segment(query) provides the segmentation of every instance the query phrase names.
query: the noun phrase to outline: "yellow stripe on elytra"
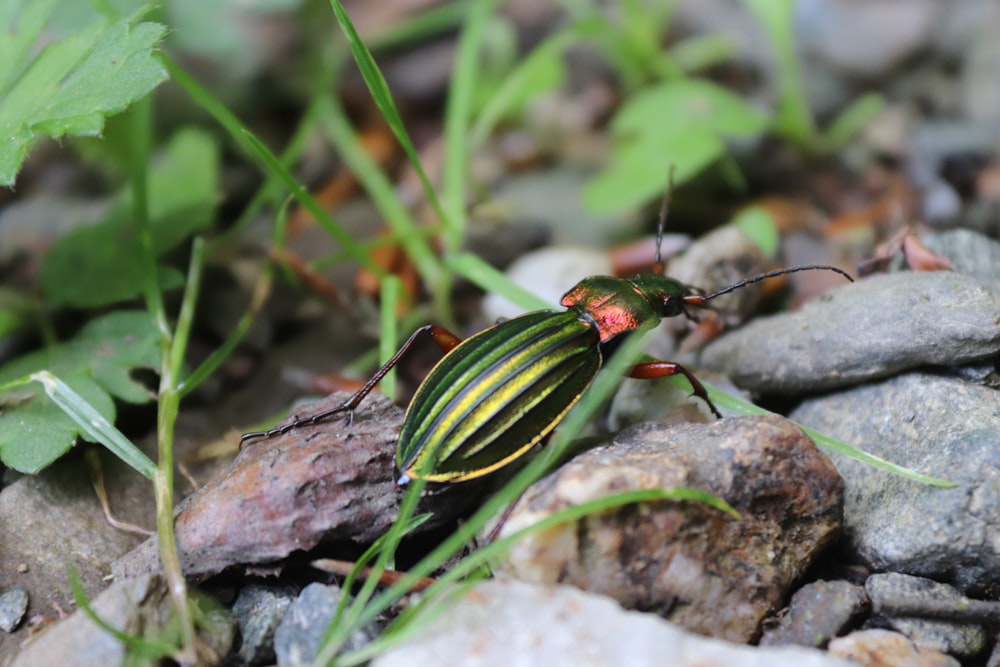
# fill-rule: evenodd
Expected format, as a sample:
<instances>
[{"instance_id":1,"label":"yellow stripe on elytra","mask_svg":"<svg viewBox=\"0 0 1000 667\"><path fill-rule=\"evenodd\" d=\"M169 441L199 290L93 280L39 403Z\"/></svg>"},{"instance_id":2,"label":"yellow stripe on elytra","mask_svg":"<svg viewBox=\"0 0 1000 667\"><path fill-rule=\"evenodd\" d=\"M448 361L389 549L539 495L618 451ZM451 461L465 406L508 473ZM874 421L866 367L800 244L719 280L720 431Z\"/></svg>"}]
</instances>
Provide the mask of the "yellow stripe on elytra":
<instances>
[{"instance_id":1,"label":"yellow stripe on elytra","mask_svg":"<svg viewBox=\"0 0 1000 667\"><path fill-rule=\"evenodd\" d=\"M416 423L413 435L418 437L433 425L426 423L428 417L434 418L437 406L450 404L456 397L484 375L480 368L501 359L510 352L538 335L540 328L543 332L549 326L546 321L551 314L540 312L529 314L523 317L537 319L534 323L515 333L508 339L496 344L489 341L498 325L485 330L464 341L456 350L460 350L459 354L474 354L479 358L470 365L462 365L467 357L454 356L455 350L438 362L427 377L433 378L439 385L422 385L406 413L406 422L412 418ZM418 405L420 412L410 413ZM448 383L446 387L439 387L442 382ZM420 400L427 395L428 400ZM482 344L487 339L487 346Z\"/></svg>"},{"instance_id":2,"label":"yellow stripe on elytra","mask_svg":"<svg viewBox=\"0 0 1000 667\"><path fill-rule=\"evenodd\" d=\"M553 327L553 322L547 318L531 329L536 340L528 344L505 345L508 357L498 359L484 369L482 365L466 370L478 372L459 384L463 389L457 396L437 403L433 412L437 417L432 423L423 423L413 435L420 441L418 451L413 452L409 467L436 468L438 463L448 459L465 444L466 439L486 422L479 419L470 420L469 416L481 401L495 406L494 411L502 409L504 404L491 401L492 395L504 388L515 394L528 388L535 373L524 373L535 359L545 360L553 351L581 334L580 330Z\"/></svg>"},{"instance_id":3,"label":"yellow stripe on elytra","mask_svg":"<svg viewBox=\"0 0 1000 667\"><path fill-rule=\"evenodd\" d=\"M500 397L501 391L494 394L501 403L497 408L492 405L497 401L491 400L489 406L493 408L490 413L482 417L478 416L472 423L481 424L497 416L506 408L520 395L527 391L530 398L521 406L517 412L511 412L503 424L496 424L492 436L485 439L476 446L468 448L463 453L463 458L471 458L482 451L496 441L510 426L561 387L561 382L573 372L574 368L564 371L561 378L539 384L540 381L552 371L559 369L559 365L552 365L547 368L545 373L532 374L530 383L523 386L511 387L510 391L503 392L504 396ZM483 410L482 404L475 412ZM553 419L551 423L559 420L558 416Z\"/></svg>"},{"instance_id":4,"label":"yellow stripe on elytra","mask_svg":"<svg viewBox=\"0 0 1000 667\"><path fill-rule=\"evenodd\" d=\"M470 380L459 394L447 403L447 411L441 415L428 433L428 442L424 443L428 454L439 446L441 448L435 453L438 461L450 457L463 443L470 428L462 429L455 433L451 432L480 404L495 406L494 413L502 408L504 403L497 404L493 397L499 393L506 395L515 395L531 385L535 378L535 373L513 372L524 368L526 360L540 357L545 360L541 353L564 343L561 336L554 337L544 336L533 343L515 350L515 354L497 361L477 377ZM471 424L473 429L484 422L478 420Z\"/></svg>"},{"instance_id":5,"label":"yellow stripe on elytra","mask_svg":"<svg viewBox=\"0 0 1000 667\"><path fill-rule=\"evenodd\" d=\"M473 479L483 476L501 468L523 455L548 435L578 401L582 395L582 392L575 395L561 412L553 419L531 440L502 458L486 466L482 466L470 471L454 471L421 475L414 472L415 465L404 472L411 479L421 478L427 481L440 483L454 481L461 481Z\"/></svg>"}]
</instances>

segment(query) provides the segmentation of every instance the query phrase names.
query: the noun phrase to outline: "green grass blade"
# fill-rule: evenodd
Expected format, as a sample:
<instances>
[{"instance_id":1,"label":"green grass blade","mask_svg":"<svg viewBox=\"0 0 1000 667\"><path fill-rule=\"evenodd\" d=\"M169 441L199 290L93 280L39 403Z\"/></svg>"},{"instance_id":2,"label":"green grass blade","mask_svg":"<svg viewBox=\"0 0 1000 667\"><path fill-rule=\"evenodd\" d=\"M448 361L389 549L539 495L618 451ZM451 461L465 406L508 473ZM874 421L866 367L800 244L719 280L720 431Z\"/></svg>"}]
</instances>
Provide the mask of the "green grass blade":
<instances>
[{"instance_id":1,"label":"green grass blade","mask_svg":"<svg viewBox=\"0 0 1000 667\"><path fill-rule=\"evenodd\" d=\"M20 380L35 381L41 383L46 393L80 428L90 439L103 445L123 461L145 477L152 480L157 470L156 465L95 409L60 379L48 371L40 371ZM16 381L0 386L0 391L27 383Z\"/></svg>"},{"instance_id":2,"label":"green grass blade","mask_svg":"<svg viewBox=\"0 0 1000 667\"><path fill-rule=\"evenodd\" d=\"M270 150L250 132L243 130L242 134L245 142L250 148L251 152L264 164L270 174L276 175L285 185L296 199L331 236L356 260L380 278L385 273L354 240L295 178Z\"/></svg>"},{"instance_id":3,"label":"green grass blade","mask_svg":"<svg viewBox=\"0 0 1000 667\"><path fill-rule=\"evenodd\" d=\"M170 656L176 652L178 647L170 643L148 640L141 636L132 635L121 631L111 625L98 615L91 605L84 590L79 573L73 565L68 565L67 570L67 575L73 597L79 609L94 623L100 628L121 642L132 651L154 661L158 658Z\"/></svg>"},{"instance_id":4,"label":"green grass blade","mask_svg":"<svg viewBox=\"0 0 1000 667\"><path fill-rule=\"evenodd\" d=\"M400 279L396 276L386 276L380 283L381 302L380 307L380 364L385 364L396 353L397 347L396 342L399 334L398 327L397 307L400 301L402 287ZM395 400L395 369L390 369L380 382L380 389L382 393L388 396L390 400Z\"/></svg>"},{"instance_id":5,"label":"green grass blade","mask_svg":"<svg viewBox=\"0 0 1000 667\"><path fill-rule=\"evenodd\" d=\"M446 228L453 225L453 221L449 220L434 189L421 164L416 150L409 137L403 124L387 84L370 52L359 36L343 6L339 0L331 0L331 5L338 22L347 39L354 59L382 115L399 142L421 181L425 195Z\"/></svg>"},{"instance_id":6,"label":"green grass blade","mask_svg":"<svg viewBox=\"0 0 1000 667\"><path fill-rule=\"evenodd\" d=\"M564 29L548 37L531 51L505 78L501 85L483 107L469 133L468 145L474 150L482 146L501 118L512 109L513 103L521 97L522 91L532 83L532 79L540 64L560 53L580 37L575 30Z\"/></svg>"},{"instance_id":7,"label":"green grass blade","mask_svg":"<svg viewBox=\"0 0 1000 667\"><path fill-rule=\"evenodd\" d=\"M423 9L418 13L387 26L381 31L368 39L367 43L369 50L376 51L386 48L397 48L413 42L422 42L451 31L462 22L468 10L464 2L453 2Z\"/></svg>"},{"instance_id":8,"label":"green grass blade","mask_svg":"<svg viewBox=\"0 0 1000 667\"><path fill-rule=\"evenodd\" d=\"M418 614L422 616L436 600L458 581L473 574L481 567L507 550L525 536L578 520L586 516L610 510L624 505L665 500L687 500L705 503L728 514L737 520L741 519L739 513L727 503L709 493L696 489L682 487L671 489L650 489L624 492L585 502L560 510L534 524L476 550L443 575L422 593L420 603L403 611L379 639L359 650L343 656L337 664L352 665L363 663L420 629L412 623ZM411 572L407 572L400 584L404 590L418 579Z\"/></svg>"},{"instance_id":9,"label":"green grass blade","mask_svg":"<svg viewBox=\"0 0 1000 667\"><path fill-rule=\"evenodd\" d=\"M206 379L227 359L249 330L270 293L273 280L271 266L267 265L259 276L247 309L223 343L208 356L196 369L179 384L177 389L182 397L197 387Z\"/></svg>"},{"instance_id":10,"label":"green grass blade","mask_svg":"<svg viewBox=\"0 0 1000 667\"><path fill-rule=\"evenodd\" d=\"M830 152L840 149L874 119L885 107L885 99L877 93L868 93L852 101L847 108L840 112L825 131L824 142L826 151Z\"/></svg>"},{"instance_id":11,"label":"green grass blade","mask_svg":"<svg viewBox=\"0 0 1000 667\"><path fill-rule=\"evenodd\" d=\"M203 238L199 236L193 240L188 273L186 281L179 314L169 354L169 363L170 374L176 378L180 377L183 366L186 349L194 319L195 308L200 288L203 268L205 243Z\"/></svg>"},{"instance_id":12,"label":"green grass blade","mask_svg":"<svg viewBox=\"0 0 1000 667\"><path fill-rule=\"evenodd\" d=\"M479 73L479 57L489 19L496 4L496 0L477 0L467 5L469 9L458 43L445 115L443 135L445 153L442 180L442 194L443 206L447 214L446 235L446 255L459 250L464 228L466 201L466 176L470 154L466 134L470 124L477 77Z\"/></svg>"},{"instance_id":13,"label":"green grass blade","mask_svg":"<svg viewBox=\"0 0 1000 667\"><path fill-rule=\"evenodd\" d=\"M549 303L513 282L498 270L471 253L458 253L447 258L446 263L452 270L461 275L487 292L492 292L502 296L528 310L536 310L557 308L553 304Z\"/></svg>"},{"instance_id":14,"label":"green grass blade","mask_svg":"<svg viewBox=\"0 0 1000 667\"><path fill-rule=\"evenodd\" d=\"M426 284L433 285L437 283L443 268L412 216L403 205L396 194L393 185L357 139L356 134L339 102L331 96L325 96L321 111L322 123L338 152L355 177L359 180L406 251L407 255L412 259Z\"/></svg>"},{"instance_id":15,"label":"green grass blade","mask_svg":"<svg viewBox=\"0 0 1000 667\"><path fill-rule=\"evenodd\" d=\"M768 37L775 59L778 74L779 100L774 126L777 133L805 152L816 148L816 130L815 123L808 105L798 65L798 57L795 49L793 24L794 0L743 0L746 5L758 20Z\"/></svg>"}]
</instances>

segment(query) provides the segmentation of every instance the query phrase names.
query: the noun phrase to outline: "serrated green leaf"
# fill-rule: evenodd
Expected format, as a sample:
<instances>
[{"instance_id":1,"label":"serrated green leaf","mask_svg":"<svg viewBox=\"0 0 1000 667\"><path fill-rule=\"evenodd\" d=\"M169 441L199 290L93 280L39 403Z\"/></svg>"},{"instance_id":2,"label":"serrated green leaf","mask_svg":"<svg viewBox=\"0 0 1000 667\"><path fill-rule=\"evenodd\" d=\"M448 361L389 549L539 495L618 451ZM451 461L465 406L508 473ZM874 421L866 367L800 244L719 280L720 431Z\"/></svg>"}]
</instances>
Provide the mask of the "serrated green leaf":
<instances>
[{"instance_id":1,"label":"serrated green leaf","mask_svg":"<svg viewBox=\"0 0 1000 667\"><path fill-rule=\"evenodd\" d=\"M11 185L32 141L39 135L58 137L68 134L94 135L101 131L105 116L122 111L133 102L147 94L168 76L153 51L166 32L165 26L152 23L135 23L135 17L120 20L102 19L50 43L32 60L31 52L53 15L54 0L6 0L0 14L0 28L0 55L4 56L0 73L0 185Z\"/></svg>"},{"instance_id":2,"label":"serrated green leaf","mask_svg":"<svg viewBox=\"0 0 1000 667\"><path fill-rule=\"evenodd\" d=\"M136 297L143 292L144 256L136 230L130 219L131 209L129 201L123 201L104 220L96 224L78 228L63 237L53 245L43 259L40 274L40 282L47 297L55 303L83 308L104 305ZM198 130L189 129L178 132L167 147L165 154L154 165L149 174L149 206L155 254L161 256L212 222L219 191L219 162L218 151L211 136ZM183 285L183 274L171 267L159 267L159 283L165 290Z\"/></svg>"},{"instance_id":3,"label":"serrated green leaf","mask_svg":"<svg viewBox=\"0 0 1000 667\"><path fill-rule=\"evenodd\" d=\"M112 396L133 403L142 403L151 399L150 391L129 375L136 368L155 368L159 357L159 337L150 316L145 311L119 311L92 321L73 339L48 349L26 355L0 367L0 384L45 369L57 375L110 422L114 422L115 410ZM78 425L47 397L41 387L33 384L0 394L0 461L22 472L34 473L47 466L67 451L80 433Z\"/></svg>"}]
</instances>

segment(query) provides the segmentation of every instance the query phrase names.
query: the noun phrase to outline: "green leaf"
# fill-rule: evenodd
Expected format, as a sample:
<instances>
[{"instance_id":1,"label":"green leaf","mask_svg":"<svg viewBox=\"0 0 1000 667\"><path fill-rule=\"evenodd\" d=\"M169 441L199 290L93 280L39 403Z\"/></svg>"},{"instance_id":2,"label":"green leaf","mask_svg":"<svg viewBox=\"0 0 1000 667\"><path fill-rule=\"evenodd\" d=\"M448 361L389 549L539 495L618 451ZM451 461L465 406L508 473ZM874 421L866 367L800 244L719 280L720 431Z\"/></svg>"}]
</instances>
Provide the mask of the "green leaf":
<instances>
[{"instance_id":1,"label":"green leaf","mask_svg":"<svg viewBox=\"0 0 1000 667\"><path fill-rule=\"evenodd\" d=\"M885 99L877 93L868 93L854 100L843 110L839 113L826 129L824 139L825 149L831 152L839 149L879 115L885 107Z\"/></svg>"},{"instance_id":2,"label":"green leaf","mask_svg":"<svg viewBox=\"0 0 1000 667\"><path fill-rule=\"evenodd\" d=\"M150 392L130 375L137 368L156 368L159 356L159 336L150 317L145 311L119 311L90 322L70 341L26 355L0 367L0 383L44 370L50 370L110 422L114 422L115 410L112 396L135 404L151 400ZM68 450L80 432L79 426L45 395L41 387L33 384L0 394L0 461L22 472L35 473L51 463Z\"/></svg>"},{"instance_id":3,"label":"green leaf","mask_svg":"<svg viewBox=\"0 0 1000 667\"><path fill-rule=\"evenodd\" d=\"M136 228L131 221L131 208L128 200L124 199L102 222L76 229L55 242L43 259L39 280L45 293L54 303L84 308L104 305L136 297L143 292L143 254ZM160 256L176 247L191 235L208 227L212 221L219 190L219 152L210 136L200 131L189 129L178 132L167 147L166 152L150 171L149 192L149 209L156 255ZM159 283L166 290L183 284L183 274L170 267L160 267Z\"/></svg>"},{"instance_id":4,"label":"green leaf","mask_svg":"<svg viewBox=\"0 0 1000 667\"><path fill-rule=\"evenodd\" d=\"M814 119L809 108L799 69L799 59L795 48L794 25L795 0L743 0L747 7L760 23L767 37L774 55L778 78L778 106L773 122L774 132L804 151L815 150L817 137Z\"/></svg>"},{"instance_id":5,"label":"green leaf","mask_svg":"<svg viewBox=\"0 0 1000 667\"><path fill-rule=\"evenodd\" d=\"M57 8L55 0L6 0L0 10L0 25L5 29L0 38L0 185L11 185L32 142L39 135L58 137L68 134L95 135L101 131L106 116L123 110L152 90L168 76L153 51L166 32L165 26L152 23L135 23L137 17L115 21L105 18L49 43L35 56L32 52Z\"/></svg>"},{"instance_id":6,"label":"green leaf","mask_svg":"<svg viewBox=\"0 0 1000 667\"><path fill-rule=\"evenodd\" d=\"M662 133L642 141L631 141L615 148L610 166L588 182L583 190L583 204L589 212L598 215L622 211L640 206L663 193L667 168L673 165L675 172L675 183L681 183L693 176L725 154L725 147L721 139L713 133L695 128L686 131L678 127L672 134Z\"/></svg>"},{"instance_id":7,"label":"green leaf","mask_svg":"<svg viewBox=\"0 0 1000 667\"><path fill-rule=\"evenodd\" d=\"M767 121L765 114L746 103L739 96L711 82L700 80L672 80L649 88L635 95L624 104L610 124L615 141L610 167L590 181L584 189L584 203L589 212L607 214L639 206L662 193L667 166L674 165L676 182L682 183L725 155L725 137L753 137L764 131Z\"/></svg>"},{"instance_id":8,"label":"green leaf","mask_svg":"<svg viewBox=\"0 0 1000 667\"><path fill-rule=\"evenodd\" d=\"M616 136L655 137L661 134L674 135L679 129L709 131L722 136L735 137L749 137L762 133L766 127L767 119L765 114L747 103L736 94L710 81L695 79L666 81L631 97L616 115L611 124L612 130Z\"/></svg>"}]
</instances>

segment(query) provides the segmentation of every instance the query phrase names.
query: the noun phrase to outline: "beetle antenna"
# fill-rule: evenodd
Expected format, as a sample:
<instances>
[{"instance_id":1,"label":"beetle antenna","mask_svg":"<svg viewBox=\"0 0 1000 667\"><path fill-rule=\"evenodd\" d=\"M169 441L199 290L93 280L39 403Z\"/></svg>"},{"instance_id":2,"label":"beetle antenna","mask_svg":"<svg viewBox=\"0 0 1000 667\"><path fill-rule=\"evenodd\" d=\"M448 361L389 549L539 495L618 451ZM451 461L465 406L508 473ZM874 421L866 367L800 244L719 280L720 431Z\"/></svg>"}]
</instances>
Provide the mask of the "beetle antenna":
<instances>
[{"instance_id":1,"label":"beetle antenna","mask_svg":"<svg viewBox=\"0 0 1000 667\"><path fill-rule=\"evenodd\" d=\"M855 280L845 271L839 268L828 265L801 265L781 269L759 274L743 280L705 296L698 296L698 302L699 304L757 282L767 279L795 272L814 270L826 270L835 272L841 275L851 282Z\"/></svg>"},{"instance_id":2,"label":"beetle antenna","mask_svg":"<svg viewBox=\"0 0 1000 667\"><path fill-rule=\"evenodd\" d=\"M672 163L668 170L668 180L667 189L664 195L661 206L659 215L656 238L656 248L653 268L653 272L658 275L663 275L665 268L662 258L661 251L663 233L669 209L670 200L672 195L674 174L674 166Z\"/></svg>"}]
</instances>

